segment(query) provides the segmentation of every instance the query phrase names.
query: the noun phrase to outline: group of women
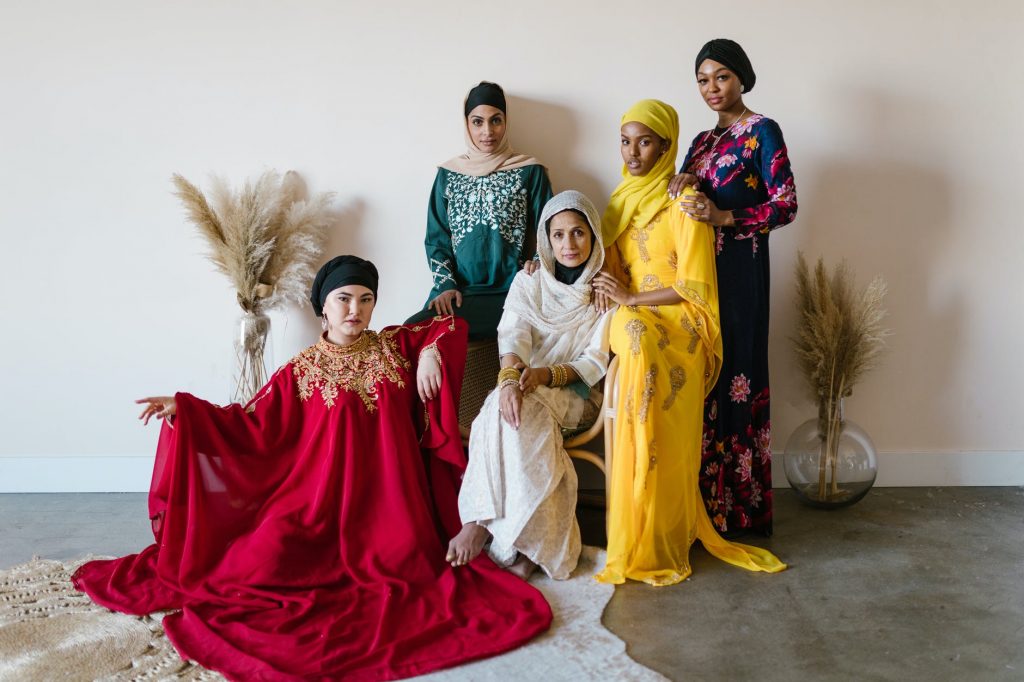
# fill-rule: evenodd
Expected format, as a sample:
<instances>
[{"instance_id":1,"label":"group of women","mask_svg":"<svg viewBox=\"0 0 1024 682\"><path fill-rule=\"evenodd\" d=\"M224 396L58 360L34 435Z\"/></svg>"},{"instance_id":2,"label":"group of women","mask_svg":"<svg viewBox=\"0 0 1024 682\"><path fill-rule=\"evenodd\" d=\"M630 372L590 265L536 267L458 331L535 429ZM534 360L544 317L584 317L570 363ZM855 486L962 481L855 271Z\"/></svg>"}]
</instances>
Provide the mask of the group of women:
<instances>
[{"instance_id":1,"label":"group of women","mask_svg":"<svg viewBox=\"0 0 1024 682\"><path fill-rule=\"evenodd\" d=\"M556 580L572 574L582 547L575 517L576 475L562 444L563 433L594 422L601 400L599 385L608 363L605 335L620 363L608 512L608 563L595 577L610 584L632 579L655 585L675 584L690 575L689 548L697 538L714 556L749 570L777 572L786 566L766 550L725 540L719 532L771 531L770 430L767 366L768 232L796 215L795 189L781 133L774 121L749 111L741 96L754 86L754 71L738 44L719 38L703 47L694 66L701 95L718 116L718 126L696 136L678 174L679 119L673 107L654 99L637 102L621 118L622 179L602 217L579 191L552 194L546 170L536 159L512 152L507 131L507 104L500 86L481 82L464 101L468 152L440 166L430 199L426 245L434 285L425 307L402 326L368 330L379 284L374 264L352 255L333 258L316 275L309 300L323 324L323 337L279 369L248 405L216 406L185 393L143 399L142 419L163 418L149 500L155 543L136 555L85 564L73 577L76 586L110 609L139 614L171 609L163 627L181 655L235 679L392 679L420 674L510 650L548 628L553 614L541 594L524 580L537 567ZM467 456L459 435L457 412L467 338L496 338L502 360L495 387L473 424Z\"/></svg>"}]
</instances>

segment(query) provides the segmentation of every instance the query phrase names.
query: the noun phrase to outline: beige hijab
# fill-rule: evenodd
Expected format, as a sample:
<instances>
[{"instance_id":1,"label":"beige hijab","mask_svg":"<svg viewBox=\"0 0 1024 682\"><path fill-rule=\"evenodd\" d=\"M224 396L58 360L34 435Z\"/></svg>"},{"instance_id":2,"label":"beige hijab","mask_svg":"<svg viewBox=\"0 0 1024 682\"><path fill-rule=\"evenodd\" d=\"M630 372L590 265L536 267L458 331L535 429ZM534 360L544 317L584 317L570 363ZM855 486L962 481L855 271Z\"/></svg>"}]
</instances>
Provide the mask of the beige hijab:
<instances>
[{"instance_id":1,"label":"beige hijab","mask_svg":"<svg viewBox=\"0 0 1024 682\"><path fill-rule=\"evenodd\" d=\"M512 150L509 140L509 130L507 112L503 112L506 116L506 125L505 134L497 149L493 152L489 153L482 152L473 142L469 132L468 116L463 117L464 134L467 148L466 153L452 158L441 164L441 168L462 174L477 177L487 176L497 171L514 169L532 165L540 165L539 161L531 156L517 153Z\"/></svg>"}]
</instances>

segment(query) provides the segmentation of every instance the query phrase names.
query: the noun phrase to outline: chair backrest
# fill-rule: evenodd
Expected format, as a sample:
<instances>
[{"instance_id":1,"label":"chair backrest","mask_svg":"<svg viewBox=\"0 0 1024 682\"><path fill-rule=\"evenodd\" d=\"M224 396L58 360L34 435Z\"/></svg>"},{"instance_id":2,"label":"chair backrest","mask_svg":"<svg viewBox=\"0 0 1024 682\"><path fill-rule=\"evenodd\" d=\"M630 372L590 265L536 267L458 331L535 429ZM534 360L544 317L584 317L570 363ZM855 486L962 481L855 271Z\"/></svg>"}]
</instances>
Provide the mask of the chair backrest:
<instances>
[{"instance_id":1,"label":"chair backrest","mask_svg":"<svg viewBox=\"0 0 1024 682\"><path fill-rule=\"evenodd\" d=\"M459 420L460 430L464 443L468 441L470 426L478 414L489 392L493 389L500 366L497 341L492 340L470 342L468 346L459 409Z\"/></svg>"}]
</instances>

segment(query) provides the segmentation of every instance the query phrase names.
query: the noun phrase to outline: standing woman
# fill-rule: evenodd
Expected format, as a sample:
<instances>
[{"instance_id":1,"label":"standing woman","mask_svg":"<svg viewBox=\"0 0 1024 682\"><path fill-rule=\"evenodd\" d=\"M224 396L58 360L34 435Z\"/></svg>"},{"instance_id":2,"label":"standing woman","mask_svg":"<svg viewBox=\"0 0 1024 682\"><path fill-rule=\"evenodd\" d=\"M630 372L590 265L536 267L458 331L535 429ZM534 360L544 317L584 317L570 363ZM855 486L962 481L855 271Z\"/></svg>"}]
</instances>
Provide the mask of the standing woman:
<instances>
[{"instance_id":1,"label":"standing woman","mask_svg":"<svg viewBox=\"0 0 1024 682\"><path fill-rule=\"evenodd\" d=\"M658 586L678 583L690 575L689 548L698 538L711 554L731 564L754 571L779 572L786 566L767 550L724 541L710 524L697 483L700 468L703 401L717 377L721 361L713 230L673 208L667 192L678 149L678 119L674 108L657 100L641 100L621 117L622 182L612 195L602 221L603 243L611 245L607 255L611 270L595 276L595 292L620 305L611 320L610 346L619 358L618 397L609 488L607 566L595 577L603 583L621 583L630 578Z\"/></svg>"},{"instance_id":2,"label":"standing woman","mask_svg":"<svg viewBox=\"0 0 1024 682\"><path fill-rule=\"evenodd\" d=\"M684 185L698 188L697 193L680 201L680 208L692 217L714 225L724 360L719 381L706 399L704 421L704 447L700 485L709 516L719 531L733 536L753 531L770 537L772 530L771 428L768 360L769 300L769 231L792 222L797 212L795 184L781 130L775 121L749 110L742 97L755 85L755 73L742 47L729 39L714 39L700 49L695 66L698 88L707 105L718 114L718 126L695 137L680 170L670 183L669 194L676 198Z\"/></svg>"},{"instance_id":3,"label":"standing woman","mask_svg":"<svg viewBox=\"0 0 1024 682\"><path fill-rule=\"evenodd\" d=\"M469 92L464 104L467 152L444 163L438 169L428 209L425 247L434 284L424 309L409 319L408 324L439 315L456 315L468 320L470 340L494 339L506 296L513 278L526 261L532 259L535 249L533 231L543 207L552 196L551 186L545 169L536 158L513 152L508 138L507 107L503 89L495 83L482 82Z\"/></svg>"}]
</instances>

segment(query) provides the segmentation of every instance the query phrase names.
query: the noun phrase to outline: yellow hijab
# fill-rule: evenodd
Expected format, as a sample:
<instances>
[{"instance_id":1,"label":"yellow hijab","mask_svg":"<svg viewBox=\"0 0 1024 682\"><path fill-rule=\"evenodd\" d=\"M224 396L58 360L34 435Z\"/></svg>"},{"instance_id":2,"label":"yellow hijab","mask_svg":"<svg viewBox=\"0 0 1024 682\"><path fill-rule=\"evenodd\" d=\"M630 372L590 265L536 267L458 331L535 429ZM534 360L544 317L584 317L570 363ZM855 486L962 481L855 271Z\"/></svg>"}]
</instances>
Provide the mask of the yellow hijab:
<instances>
[{"instance_id":1,"label":"yellow hijab","mask_svg":"<svg viewBox=\"0 0 1024 682\"><path fill-rule=\"evenodd\" d=\"M633 219L638 226L644 226L659 212L673 202L668 195L668 183L674 173L678 147L679 128L678 115L672 106L655 99L644 99L635 104L621 117L620 126L630 122L639 122L650 128L657 134L670 142L670 147L658 160L650 172L644 176L631 176L624 163L622 169L622 181L612 194L602 219L602 236L605 245L612 245Z\"/></svg>"}]
</instances>

